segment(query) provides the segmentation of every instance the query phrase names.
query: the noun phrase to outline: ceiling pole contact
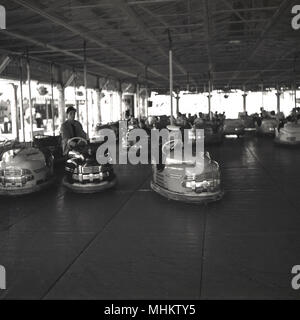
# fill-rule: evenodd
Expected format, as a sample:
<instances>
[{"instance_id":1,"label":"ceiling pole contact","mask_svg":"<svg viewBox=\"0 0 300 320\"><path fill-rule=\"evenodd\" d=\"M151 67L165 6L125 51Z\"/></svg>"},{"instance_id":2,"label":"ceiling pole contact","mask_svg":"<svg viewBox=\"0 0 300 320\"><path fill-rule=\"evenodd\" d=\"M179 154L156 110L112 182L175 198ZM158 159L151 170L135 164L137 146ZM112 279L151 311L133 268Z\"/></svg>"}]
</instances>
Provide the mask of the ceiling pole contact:
<instances>
[{"instance_id":1,"label":"ceiling pole contact","mask_svg":"<svg viewBox=\"0 0 300 320\"><path fill-rule=\"evenodd\" d=\"M171 115L170 122L172 126L174 124L173 117L173 58L172 41L171 34L169 29L168 28L169 45L169 83L170 99L170 103Z\"/></svg>"},{"instance_id":2,"label":"ceiling pole contact","mask_svg":"<svg viewBox=\"0 0 300 320\"><path fill-rule=\"evenodd\" d=\"M31 88L31 74L30 63L28 53L27 51L27 59L26 63L27 69L27 76L29 97L29 101L30 119L30 134L31 142L33 142L33 120L32 105Z\"/></svg>"},{"instance_id":3,"label":"ceiling pole contact","mask_svg":"<svg viewBox=\"0 0 300 320\"><path fill-rule=\"evenodd\" d=\"M19 63L19 67L20 85L20 120L22 136L22 142L25 142L25 133L24 116L24 112L23 95L23 69L22 64L23 66L22 58L20 58Z\"/></svg>"}]
</instances>

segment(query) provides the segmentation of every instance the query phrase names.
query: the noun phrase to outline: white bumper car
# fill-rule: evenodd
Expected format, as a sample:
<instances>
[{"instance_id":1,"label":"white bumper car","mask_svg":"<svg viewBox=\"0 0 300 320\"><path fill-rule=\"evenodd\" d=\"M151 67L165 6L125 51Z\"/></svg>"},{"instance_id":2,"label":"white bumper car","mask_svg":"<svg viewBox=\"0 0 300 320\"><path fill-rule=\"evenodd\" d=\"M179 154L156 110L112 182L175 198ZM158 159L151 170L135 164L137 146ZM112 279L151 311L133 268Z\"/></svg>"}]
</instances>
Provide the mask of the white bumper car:
<instances>
[{"instance_id":1,"label":"white bumper car","mask_svg":"<svg viewBox=\"0 0 300 320\"><path fill-rule=\"evenodd\" d=\"M284 127L279 130L276 127L275 134L275 143L279 145L296 146L300 146L300 123L291 123L289 122L284 125Z\"/></svg>"},{"instance_id":2,"label":"white bumper car","mask_svg":"<svg viewBox=\"0 0 300 320\"><path fill-rule=\"evenodd\" d=\"M52 185L55 180L53 172L53 157L50 151L46 150L43 152L36 148L26 146L23 144L13 142L13 143L5 145L0 152L0 195L9 196L28 194L42 190Z\"/></svg>"}]
</instances>

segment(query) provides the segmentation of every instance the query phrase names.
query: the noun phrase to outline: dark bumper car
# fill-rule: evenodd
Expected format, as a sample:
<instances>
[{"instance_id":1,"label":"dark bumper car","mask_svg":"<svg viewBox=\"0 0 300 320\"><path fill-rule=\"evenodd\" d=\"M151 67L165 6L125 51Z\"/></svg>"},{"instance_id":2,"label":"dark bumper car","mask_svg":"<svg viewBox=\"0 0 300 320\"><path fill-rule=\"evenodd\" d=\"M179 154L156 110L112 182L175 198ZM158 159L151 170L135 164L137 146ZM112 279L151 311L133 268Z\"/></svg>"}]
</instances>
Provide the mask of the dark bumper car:
<instances>
[{"instance_id":1,"label":"dark bumper car","mask_svg":"<svg viewBox=\"0 0 300 320\"><path fill-rule=\"evenodd\" d=\"M101 143L88 143L85 139L76 137L70 140L68 143L70 151L68 155L69 158L65 165L65 175L63 181L63 185L73 192L80 193L94 193L103 191L111 188L116 185L117 180L111 164L107 164L101 165L97 162L96 155L97 150Z\"/></svg>"},{"instance_id":2,"label":"dark bumper car","mask_svg":"<svg viewBox=\"0 0 300 320\"><path fill-rule=\"evenodd\" d=\"M36 147L42 150L47 149L51 152L54 157L54 162L57 163L62 163L65 159L63 155L62 150L61 136L55 136L41 135L37 135L36 137L35 135L33 142Z\"/></svg>"},{"instance_id":3,"label":"dark bumper car","mask_svg":"<svg viewBox=\"0 0 300 320\"><path fill-rule=\"evenodd\" d=\"M225 119L223 127L224 133L224 135L235 135L238 137L243 136L245 133L245 126L242 120L240 119Z\"/></svg>"}]
</instances>

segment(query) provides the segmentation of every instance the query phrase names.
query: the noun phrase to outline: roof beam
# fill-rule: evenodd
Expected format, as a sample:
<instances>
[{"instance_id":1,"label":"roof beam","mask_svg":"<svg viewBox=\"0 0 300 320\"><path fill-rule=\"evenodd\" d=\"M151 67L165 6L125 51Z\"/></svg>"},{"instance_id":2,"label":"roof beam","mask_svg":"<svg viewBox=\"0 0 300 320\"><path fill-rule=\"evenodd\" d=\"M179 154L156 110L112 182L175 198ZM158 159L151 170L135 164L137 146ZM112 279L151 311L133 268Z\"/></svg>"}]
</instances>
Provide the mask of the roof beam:
<instances>
[{"instance_id":1,"label":"roof beam","mask_svg":"<svg viewBox=\"0 0 300 320\"><path fill-rule=\"evenodd\" d=\"M77 60L83 61L84 60L83 56L77 54L57 47L52 45L41 42L32 38L28 36L22 35L18 33L6 30L2 30L2 33L4 33L10 36L15 38L32 44L44 48L48 49L54 52L58 52L63 54L64 55L74 58ZM120 68L112 67L95 60L91 59L87 59L87 62L96 66L107 69L107 70L124 75L131 78L137 78L137 75L121 69Z\"/></svg>"},{"instance_id":2,"label":"roof beam","mask_svg":"<svg viewBox=\"0 0 300 320\"><path fill-rule=\"evenodd\" d=\"M156 45L158 50L164 57L168 59L169 56L161 46L161 45L151 32L148 31L144 23L136 14L124 1L125 0L115 0L117 1L114 1L118 3L118 7L126 14L130 17L131 21L138 26L140 30L145 36L146 37L152 40ZM181 73L186 74L187 74L187 72L184 67L175 60L174 59L174 64ZM148 70L149 72L149 67Z\"/></svg>"},{"instance_id":3,"label":"roof beam","mask_svg":"<svg viewBox=\"0 0 300 320\"><path fill-rule=\"evenodd\" d=\"M229 87L231 83L231 82L236 79L237 79L240 74L240 70L245 68L248 64L253 58L261 47L267 34L272 30L277 21L278 17L287 10L287 9L293 1L294 0L283 0L272 17L266 25L256 42L250 55L244 61L239 64L238 68L235 72L233 76L230 80L228 84Z\"/></svg>"},{"instance_id":4,"label":"roof beam","mask_svg":"<svg viewBox=\"0 0 300 320\"><path fill-rule=\"evenodd\" d=\"M0 75L1 75L3 71L4 71L11 61L11 58L8 56L6 56L3 60L0 65Z\"/></svg>"},{"instance_id":5,"label":"roof beam","mask_svg":"<svg viewBox=\"0 0 300 320\"><path fill-rule=\"evenodd\" d=\"M129 60L138 65L144 69L146 64L121 51L117 49L111 47L107 44L103 42L72 26L67 23L62 19L53 16L41 9L25 1L21 0L11 0L14 2L24 7L25 8L34 12L45 18L55 24L63 27L73 33L92 43L96 44L101 47L111 50L112 52ZM149 67L147 70L157 76L167 80L167 77L161 74L157 71Z\"/></svg>"},{"instance_id":6,"label":"roof beam","mask_svg":"<svg viewBox=\"0 0 300 320\"><path fill-rule=\"evenodd\" d=\"M239 12L234 9L230 3L226 0L222 0L222 1L229 9L233 13L242 21L246 22L244 18Z\"/></svg>"}]
</instances>

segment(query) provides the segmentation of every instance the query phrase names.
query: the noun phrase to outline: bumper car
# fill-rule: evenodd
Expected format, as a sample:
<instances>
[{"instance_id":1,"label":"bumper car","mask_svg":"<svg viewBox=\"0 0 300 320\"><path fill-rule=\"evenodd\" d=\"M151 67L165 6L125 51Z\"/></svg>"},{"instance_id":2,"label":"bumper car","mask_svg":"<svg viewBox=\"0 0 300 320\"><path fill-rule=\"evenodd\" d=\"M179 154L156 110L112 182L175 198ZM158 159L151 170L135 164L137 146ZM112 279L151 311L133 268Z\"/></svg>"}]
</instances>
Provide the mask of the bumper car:
<instances>
[{"instance_id":1,"label":"bumper car","mask_svg":"<svg viewBox=\"0 0 300 320\"><path fill-rule=\"evenodd\" d=\"M54 162L56 163L60 163L64 161L64 157L62 152L61 137L62 136L60 136L39 135L35 136L33 141L34 145L35 146L39 149L43 150L46 149L50 150L50 151L54 157Z\"/></svg>"},{"instance_id":2,"label":"bumper car","mask_svg":"<svg viewBox=\"0 0 300 320\"><path fill-rule=\"evenodd\" d=\"M225 119L223 128L224 132L224 135L237 135L237 137L243 136L245 133L245 126L242 120L240 119Z\"/></svg>"},{"instance_id":3,"label":"bumper car","mask_svg":"<svg viewBox=\"0 0 300 320\"><path fill-rule=\"evenodd\" d=\"M0 148L0 195L11 196L29 194L40 191L52 185L55 180L53 172L53 156L49 150L44 150L42 151L36 148L15 142L10 143L5 143L5 145Z\"/></svg>"},{"instance_id":4,"label":"bumper car","mask_svg":"<svg viewBox=\"0 0 300 320\"><path fill-rule=\"evenodd\" d=\"M255 117L252 115L250 115L250 116L244 113L240 113L239 116L239 118L242 122L245 128L245 131L254 131L256 130L256 126Z\"/></svg>"},{"instance_id":5,"label":"bumper car","mask_svg":"<svg viewBox=\"0 0 300 320\"><path fill-rule=\"evenodd\" d=\"M257 125L256 131L258 135L274 136L275 134L275 129L276 129L278 125L278 121L275 119L263 119L260 124Z\"/></svg>"},{"instance_id":6,"label":"bumper car","mask_svg":"<svg viewBox=\"0 0 300 320\"><path fill-rule=\"evenodd\" d=\"M279 145L294 146L300 146L300 124L296 123L292 123L288 122L279 130L277 127L275 130L275 143Z\"/></svg>"},{"instance_id":7,"label":"bumper car","mask_svg":"<svg viewBox=\"0 0 300 320\"><path fill-rule=\"evenodd\" d=\"M204 141L205 145L214 145L221 144L224 140L223 126L221 125L215 125L208 123L202 126L200 125L194 125L189 133L189 140L195 140L196 138L196 130L199 129L203 129L204 131Z\"/></svg>"},{"instance_id":8,"label":"bumper car","mask_svg":"<svg viewBox=\"0 0 300 320\"><path fill-rule=\"evenodd\" d=\"M65 165L65 175L63 181L63 185L70 190L77 193L94 193L103 191L113 187L116 185L117 180L111 164L100 165L97 161L96 156L97 150L101 143L88 143L88 141L80 137L76 137L68 140L68 149L69 147L68 159Z\"/></svg>"},{"instance_id":9,"label":"bumper car","mask_svg":"<svg viewBox=\"0 0 300 320\"><path fill-rule=\"evenodd\" d=\"M219 200L223 197L223 192L221 186L220 170L218 163L212 160L208 152L204 152L198 156L202 158L204 165L204 170L199 170L202 165L198 162L191 159L183 159L177 160L172 157L172 152L174 152L174 146L177 141L171 140L162 145L162 153L165 153L166 147L170 152L166 159L165 164L157 163L153 162L153 177L151 183L152 190L168 199L190 203L198 204L212 202Z\"/></svg>"}]
</instances>

